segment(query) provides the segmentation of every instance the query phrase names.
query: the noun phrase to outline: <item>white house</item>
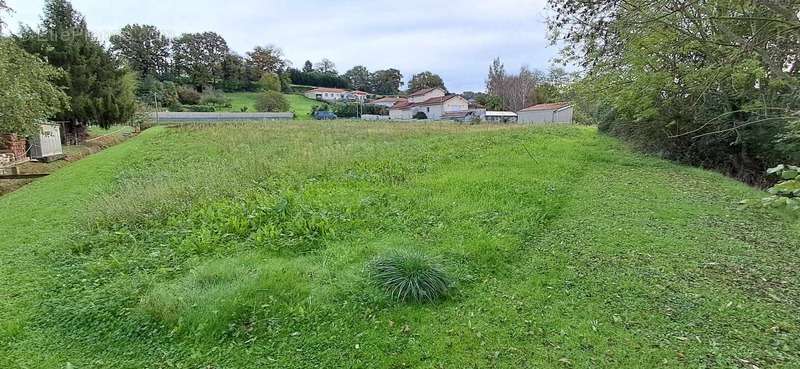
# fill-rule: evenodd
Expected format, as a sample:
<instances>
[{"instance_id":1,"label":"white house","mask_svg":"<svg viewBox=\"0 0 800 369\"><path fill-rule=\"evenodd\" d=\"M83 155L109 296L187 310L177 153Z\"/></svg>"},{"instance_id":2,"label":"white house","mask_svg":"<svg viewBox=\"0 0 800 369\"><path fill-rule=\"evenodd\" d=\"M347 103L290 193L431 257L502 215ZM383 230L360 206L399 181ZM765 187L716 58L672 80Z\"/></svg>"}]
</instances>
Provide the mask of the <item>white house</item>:
<instances>
[{"instance_id":1,"label":"white house","mask_svg":"<svg viewBox=\"0 0 800 369\"><path fill-rule=\"evenodd\" d=\"M469 110L469 104L467 100L458 95L449 95L445 96L433 97L420 102L411 102L410 97L408 102L404 103L399 103L390 108L390 119L408 120L412 119L421 112L425 114L425 119L436 120L442 119L444 114L449 113L464 112Z\"/></svg>"},{"instance_id":2,"label":"white house","mask_svg":"<svg viewBox=\"0 0 800 369\"><path fill-rule=\"evenodd\" d=\"M367 92L356 90L352 91L349 91L344 94L344 99L353 101L364 102L366 101L369 94Z\"/></svg>"},{"instance_id":3,"label":"white house","mask_svg":"<svg viewBox=\"0 0 800 369\"><path fill-rule=\"evenodd\" d=\"M305 96L311 99L329 101L337 101L342 99L347 91L343 89L333 88L318 87L305 92Z\"/></svg>"},{"instance_id":4,"label":"white house","mask_svg":"<svg viewBox=\"0 0 800 369\"><path fill-rule=\"evenodd\" d=\"M572 104L568 102L559 102L561 103L539 104L526 108L518 112L518 121L521 123L572 123L574 110Z\"/></svg>"},{"instance_id":5,"label":"white house","mask_svg":"<svg viewBox=\"0 0 800 369\"><path fill-rule=\"evenodd\" d=\"M466 99L459 95L448 95L444 89L440 88L430 88L415 92L408 96L407 101L394 104L390 109L390 119L407 120L412 119L421 112L425 114L426 119L435 120L439 120L445 118L445 114L452 115L452 113L469 111L469 103Z\"/></svg>"},{"instance_id":6,"label":"white house","mask_svg":"<svg viewBox=\"0 0 800 369\"><path fill-rule=\"evenodd\" d=\"M362 102L366 101L368 94L362 91L350 91L336 88L318 87L305 92L305 96L311 99L320 100L331 102L339 101L343 100L358 101Z\"/></svg>"}]
</instances>

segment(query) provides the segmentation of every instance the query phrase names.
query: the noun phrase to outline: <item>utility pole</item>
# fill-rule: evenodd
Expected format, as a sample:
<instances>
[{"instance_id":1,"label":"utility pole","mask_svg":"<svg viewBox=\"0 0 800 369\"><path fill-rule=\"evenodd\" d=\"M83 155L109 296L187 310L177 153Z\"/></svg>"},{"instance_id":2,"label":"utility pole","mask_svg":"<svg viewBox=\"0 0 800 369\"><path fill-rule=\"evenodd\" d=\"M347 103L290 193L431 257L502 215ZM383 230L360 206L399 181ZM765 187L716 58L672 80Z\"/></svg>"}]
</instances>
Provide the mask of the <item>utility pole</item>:
<instances>
[{"instance_id":1,"label":"utility pole","mask_svg":"<svg viewBox=\"0 0 800 369\"><path fill-rule=\"evenodd\" d=\"M153 93L155 105L155 112L156 120L155 124L158 125L159 123L159 110L160 110L158 101L157 96L157 95L155 92Z\"/></svg>"}]
</instances>

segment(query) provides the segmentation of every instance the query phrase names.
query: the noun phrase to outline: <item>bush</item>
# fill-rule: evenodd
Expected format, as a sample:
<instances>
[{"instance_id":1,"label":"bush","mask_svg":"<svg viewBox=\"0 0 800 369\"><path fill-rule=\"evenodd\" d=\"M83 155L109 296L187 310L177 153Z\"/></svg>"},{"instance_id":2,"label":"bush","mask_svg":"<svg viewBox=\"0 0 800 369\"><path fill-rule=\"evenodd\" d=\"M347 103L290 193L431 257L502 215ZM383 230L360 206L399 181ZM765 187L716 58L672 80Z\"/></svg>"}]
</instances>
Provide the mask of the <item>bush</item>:
<instances>
[{"instance_id":1,"label":"bush","mask_svg":"<svg viewBox=\"0 0 800 369\"><path fill-rule=\"evenodd\" d=\"M369 104L360 105L357 103L337 103L333 105L332 111L339 117L344 118L349 118L358 117L359 111L361 114L380 115L388 115L388 108L379 105Z\"/></svg>"},{"instance_id":2,"label":"bush","mask_svg":"<svg viewBox=\"0 0 800 369\"><path fill-rule=\"evenodd\" d=\"M262 112L285 112L290 109L290 105L288 101L282 93L274 91L267 91L259 96L256 103L256 110Z\"/></svg>"},{"instance_id":3,"label":"bush","mask_svg":"<svg viewBox=\"0 0 800 369\"><path fill-rule=\"evenodd\" d=\"M281 81L279 77L275 74L271 73L265 73L259 81L258 84L261 89L265 91L276 91L281 92Z\"/></svg>"},{"instance_id":4,"label":"bush","mask_svg":"<svg viewBox=\"0 0 800 369\"><path fill-rule=\"evenodd\" d=\"M224 93L217 91L206 91L201 96L200 104L205 105L212 105L226 107L230 107L231 105L230 99L226 98Z\"/></svg>"},{"instance_id":5,"label":"bush","mask_svg":"<svg viewBox=\"0 0 800 369\"><path fill-rule=\"evenodd\" d=\"M349 89L351 87L348 80L338 75L330 73L324 73L316 71L308 72L304 72L293 68L289 68L288 73L292 83L296 85L337 88Z\"/></svg>"},{"instance_id":6,"label":"bush","mask_svg":"<svg viewBox=\"0 0 800 369\"><path fill-rule=\"evenodd\" d=\"M421 112L418 112L413 115L413 119L422 120L428 119L426 113L419 111Z\"/></svg>"},{"instance_id":7,"label":"bush","mask_svg":"<svg viewBox=\"0 0 800 369\"><path fill-rule=\"evenodd\" d=\"M756 202L765 207L776 208L783 208L800 214L800 167L782 164L774 168L768 169L767 174L771 176L778 176L779 182L767 191L772 195ZM741 203L747 205L757 203L754 201L746 200Z\"/></svg>"},{"instance_id":8,"label":"bush","mask_svg":"<svg viewBox=\"0 0 800 369\"><path fill-rule=\"evenodd\" d=\"M321 104L323 105L316 105L312 106L311 116L312 115L313 116L316 112L323 111L331 111L331 108L329 104L325 103Z\"/></svg>"},{"instance_id":9,"label":"bush","mask_svg":"<svg viewBox=\"0 0 800 369\"><path fill-rule=\"evenodd\" d=\"M186 105L197 105L201 103L202 95L194 89L186 86L182 86L177 89L178 98L180 103Z\"/></svg>"},{"instance_id":10,"label":"bush","mask_svg":"<svg viewBox=\"0 0 800 369\"><path fill-rule=\"evenodd\" d=\"M378 257L369 264L369 271L376 284L389 294L393 299L406 302L432 302L448 296L451 283L449 278L440 265L435 259L423 253L415 251L393 251L386 255Z\"/></svg>"},{"instance_id":11,"label":"bush","mask_svg":"<svg viewBox=\"0 0 800 369\"><path fill-rule=\"evenodd\" d=\"M204 105L182 105L180 109L180 111L189 112L215 112L216 108L214 106Z\"/></svg>"}]
</instances>

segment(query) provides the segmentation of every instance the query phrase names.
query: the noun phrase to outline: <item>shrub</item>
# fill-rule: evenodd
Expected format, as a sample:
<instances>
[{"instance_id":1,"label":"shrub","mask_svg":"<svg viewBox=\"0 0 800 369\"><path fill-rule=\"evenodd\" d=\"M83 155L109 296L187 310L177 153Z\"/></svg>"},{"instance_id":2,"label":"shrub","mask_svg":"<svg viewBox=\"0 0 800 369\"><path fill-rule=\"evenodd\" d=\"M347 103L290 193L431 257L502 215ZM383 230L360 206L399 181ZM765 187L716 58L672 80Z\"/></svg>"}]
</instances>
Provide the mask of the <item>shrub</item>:
<instances>
[{"instance_id":1,"label":"shrub","mask_svg":"<svg viewBox=\"0 0 800 369\"><path fill-rule=\"evenodd\" d=\"M288 70L289 77L294 85L300 85L321 87L342 88L347 89L351 87L348 80L336 74L319 72L317 71L305 72L292 68Z\"/></svg>"},{"instance_id":2,"label":"shrub","mask_svg":"<svg viewBox=\"0 0 800 369\"><path fill-rule=\"evenodd\" d=\"M764 207L779 208L783 208L795 212L800 213L800 167L782 164L774 168L768 169L767 174L771 176L778 176L779 182L767 191L772 195L763 199L758 203ZM754 202L753 201L746 200L742 202L745 206Z\"/></svg>"},{"instance_id":3,"label":"shrub","mask_svg":"<svg viewBox=\"0 0 800 369\"><path fill-rule=\"evenodd\" d=\"M230 99L226 98L224 93L217 91L206 91L201 96L200 104L205 105L213 105L217 106L230 107L231 105Z\"/></svg>"},{"instance_id":4,"label":"shrub","mask_svg":"<svg viewBox=\"0 0 800 369\"><path fill-rule=\"evenodd\" d=\"M186 105L198 105L201 101L202 95L194 89L186 86L182 86L177 89L177 92L180 103Z\"/></svg>"},{"instance_id":5,"label":"shrub","mask_svg":"<svg viewBox=\"0 0 800 369\"><path fill-rule=\"evenodd\" d=\"M265 91L274 91L281 92L281 81L279 77L275 74L271 73L265 73L261 78L258 83L260 88Z\"/></svg>"},{"instance_id":6,"label":"shrub","mask_svg":"<svg viewBox=\"0 0 800 369\"><path fill-rule=\"evenodd\" d=\"M325 103L321 105L316 105L312 106L312 107L311 115L315 115L313 114L320 111L330 111L331 109L330 105L326 103Z\"/></svg>"},{"instance_id":7,"label":"shrub","mask_svg":"<svg viewBox=\"0 0 800 369\"><path fill-rule=\"evenodd\" d=\"M367 104L360 105L357 103L337 103L333 105L332 111L339 117L344 118L349 118L358 117L359 113L363 114L378 115L388 115L388 108L379 105Z\"/></svg>"},{"instance_id":8,"label":"shrub","mask_svg":"<svg viewBox=\"0 0 800 369\"><path fill-rule=\"evenodd\" d=\"M422 120L428 119L427 115L423 112L419 111L421 112L418 112L413 115L413 119Z\"/></svg>"},{"instance_id":9,"label":"shrub","mask_svg":"<svg viewBox=\"0 0 800 369\"><path fill-rule=\"evenodd\" d=\"M205 105L183 105L180 110L182 111L189 112L215 112L216 110L217 109L213 106Z\"/></svg>"},{"instance_id":10,"label":"shrub","mask_svg":"<svg viewBox=\"0 0 800 369\"><path fill-rule=\"evenodd\" d=\"M272 91L267 91L259 96L256 103L256 110L262 112L284 112L290 110L290 105L287 99L280 92Z\"/></svg>"},{"instance_id":11,"label":"shrub","mask_svg":"<svg viewBox=\"0 0 800 369\"><path fill-rule=\"evenodd\" d=\"M449 278L436 259L417 251L393 251L385 255L378 257L369 264L369 271L376 284L396 300L407 302L434 302L448 295L451 283Z\"/></svg>"}]
</instances>

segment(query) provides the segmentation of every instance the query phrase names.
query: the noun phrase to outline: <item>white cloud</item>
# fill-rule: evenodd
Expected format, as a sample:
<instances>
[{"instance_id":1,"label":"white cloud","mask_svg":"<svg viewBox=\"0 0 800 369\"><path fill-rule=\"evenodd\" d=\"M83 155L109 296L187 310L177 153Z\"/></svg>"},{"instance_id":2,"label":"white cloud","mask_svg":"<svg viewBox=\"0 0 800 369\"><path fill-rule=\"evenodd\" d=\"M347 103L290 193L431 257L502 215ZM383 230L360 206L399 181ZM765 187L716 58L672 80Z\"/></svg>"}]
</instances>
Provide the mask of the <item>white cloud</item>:
<instances>
[{"instance_id":1,"label":"white cloud","mask_svg":"<svg viewBox=\"0 0 800 369\"><path fill-rule=\"evenodd\" d=\"M406 77L421 71L430 70L441 75L451 90L457 91L482 89L488 66L494 57L502 57L510 70L525 64L544 69L557 50L546 47L546 0L456 0L436 2L418 0L398 1L338 1L316 0L299 1L281 0L264 1L250 0L177 0L173 1L153 0L73 0L74 7L84 14L92 31L104 39L128 23L154 24L172 36L187 32L214 31L224 36L235 51L243 53L256 45L274 44L284 49L287 56L297 64L326 57L334 61L342 72L356 64L363 64L372 70L393 67L401 70ZM9 23L37 24L44 0L9 0L9 5L16 10Z\"/></svg>"}]
</instances>

